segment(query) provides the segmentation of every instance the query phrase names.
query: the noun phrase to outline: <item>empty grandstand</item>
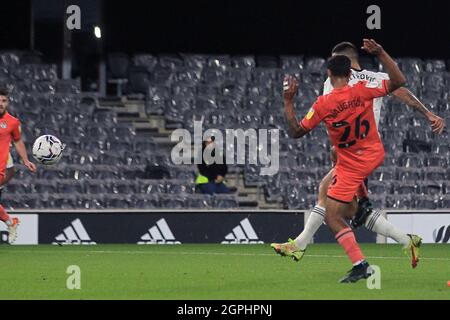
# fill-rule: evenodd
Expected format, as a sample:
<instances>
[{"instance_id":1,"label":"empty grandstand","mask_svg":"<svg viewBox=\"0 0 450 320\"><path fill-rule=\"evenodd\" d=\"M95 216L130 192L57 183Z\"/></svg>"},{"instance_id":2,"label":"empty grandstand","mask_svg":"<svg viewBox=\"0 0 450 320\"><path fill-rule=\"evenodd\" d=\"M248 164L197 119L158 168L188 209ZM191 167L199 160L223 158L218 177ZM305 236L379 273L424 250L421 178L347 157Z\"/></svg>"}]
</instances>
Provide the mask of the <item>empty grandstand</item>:
<instances>
[{"instance_id":1,"label":"empty grandstand","mask_svg":"<svg viewBox=\"0 0 450 320\"><path fill-rule=\"evenodd\" d=\"M22 129L27 144L43 133L55 134L68 145L64 156L58 165L39 170L37 176L19 169L20 179L13 179L2 197L8 208L57 208L62 209L85 208L234 208L240 207L306 209L314 205L319 182L330 166L328 142L324 128L317 130L300 142L288 137L282 109L281 82L284 74L295 74L301 81L297 104L299 114L305 114L314 100L321 92L326 73L324 57L290 56L261 57L252 56L181 54L162 55L142 54L109 54L108 59L108 81L115 86L113 92L119 96L106 98L82 92L79 80L58 80L56 65L42 63L39 55L9 51L0 53L0 83L11 90L11 112L28 125ZM380 128L387 155L384 165L375 174L370 183L371 197L377 207L430 209L449 208L450 200L447 190L450 186L450 153L447 134L439 136L432 133L426 120L390 96L385 101ZM203 128L280 129L280 172L273 176L261 176L258 165L231 165L227 183L238 188L235 194L210 196L197 193L194 184L196 165L172 165L169 152L175 143L170 141L170 133L178 127L193 131L193 119L203 121ZM408 79L408 87L435 112L448 120L450 115L450 71L444 60L423 60L416 58L398 58L398 62ZM364 59L363 66L371 70L379 69L372 59Z\"/></svg>"}]
</instances>

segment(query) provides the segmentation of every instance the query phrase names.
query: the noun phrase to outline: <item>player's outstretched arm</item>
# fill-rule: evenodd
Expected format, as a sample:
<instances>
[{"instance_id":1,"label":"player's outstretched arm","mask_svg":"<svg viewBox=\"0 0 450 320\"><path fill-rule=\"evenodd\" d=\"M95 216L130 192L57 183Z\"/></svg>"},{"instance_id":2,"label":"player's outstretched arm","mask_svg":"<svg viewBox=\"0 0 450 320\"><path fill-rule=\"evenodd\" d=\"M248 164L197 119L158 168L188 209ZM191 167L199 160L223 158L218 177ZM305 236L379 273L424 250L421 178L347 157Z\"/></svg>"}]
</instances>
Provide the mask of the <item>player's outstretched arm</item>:
<instances>
[{"instance_id":1,"label":"player's outstretched arm","mask_svg":"<svg viewBox=\"0 0 450 320\"><path fill-rule=\"evenodd\" d=\"M426 108L426 106L411 92L406 88L402 87L392 92L392 94L404 103L408 105L412 109L417 111L424 115L429 121L431 125L433 133L440 134L445 130L445 121L441 118Z\"/></svg>"},{"instance_id":2,"label":"player's outstretched arm","mask_svg":"<svg viewBox=\"0 0 450 320\"><path fill-rule=\"evenodd\" d=\"M35 164L30 161L29 161L25 145L22 139L17 140L19 141L14 142L14 145L17 152L22 160L23 164L31 171L34 172L36 171L36 167Z\"/></svg>"},{"instance_id":3,"label":"player's outstretched arm","mask_svg":"<svg viewBox=\"0 0 450 320\"><path fill-rule=\"evenodd\" d=\"M294 97L297 92L298 88L298 82L296 78L292 76L286 75L283 81L283 88L284 110L285 114L288 125L288 132L290 137L295 138L300 138L307 133L299 124L296 118L294 106Z\"/></svg>"},{"instance_id":4,"label":"player's outstretched arm","mask_svg":"<svg viewBox=\"0 0 450 320\"><path fill-rule=\"evenodd\" d=\"M383 48L377 43L372 39L363 39L363 44L362 49L374 55L376 55L386 70L389 76L390 80L386 81L387 85L387 89L388 93L392 92L397 89L405 85L406 81L405 77L395 62Z\"/></svg>"}]
</instances>

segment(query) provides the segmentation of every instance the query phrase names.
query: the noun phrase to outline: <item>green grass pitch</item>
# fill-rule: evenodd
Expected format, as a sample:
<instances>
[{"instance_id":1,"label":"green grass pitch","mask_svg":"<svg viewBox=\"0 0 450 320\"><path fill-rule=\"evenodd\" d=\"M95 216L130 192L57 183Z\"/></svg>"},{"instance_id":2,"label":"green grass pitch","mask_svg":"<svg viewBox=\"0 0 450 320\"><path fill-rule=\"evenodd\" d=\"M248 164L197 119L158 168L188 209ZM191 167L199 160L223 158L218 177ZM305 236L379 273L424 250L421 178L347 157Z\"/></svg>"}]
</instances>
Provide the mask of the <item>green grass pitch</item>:
<instances>
[{"instance_id":1,"label":"green grass pitch","mask_svg":"<svg viewBox=\"0 0 450 320\"><path fill-rule=\"evenodd\" d=\"M408 259L398 245L361 245L369 262L381 268L381 289L368 289L364 280L354 284L339 284L338 281L351 266L338 244L321 244L311 245L302 261L295 262L289 258L276 255L268 245L193 245L183 244L179 245L145 245L53 246L49 245L29 246L0 246L0 299L208 299L296 299L450 299L450 288L446 285L450 278L450 245L424 245L421 249L422 258L417 268L413 270ZM81 272L81 290L67 290L66 281L69 276L66 272L68 265L79 265Z\"/></svg>"}]
</instances>

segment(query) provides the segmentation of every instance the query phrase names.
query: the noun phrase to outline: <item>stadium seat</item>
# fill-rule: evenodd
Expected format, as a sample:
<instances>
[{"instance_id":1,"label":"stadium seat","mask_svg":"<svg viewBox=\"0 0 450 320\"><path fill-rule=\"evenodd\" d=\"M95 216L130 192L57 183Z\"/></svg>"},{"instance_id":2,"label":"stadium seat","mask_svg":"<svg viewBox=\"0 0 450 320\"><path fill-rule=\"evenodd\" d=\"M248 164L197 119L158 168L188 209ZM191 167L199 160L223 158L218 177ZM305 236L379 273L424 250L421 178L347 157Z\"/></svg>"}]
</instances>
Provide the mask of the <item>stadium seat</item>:
<instances>
[{"instance_id":1,"label":"stadium seat","mask_svg":"<svg viewBox=\"0 0 450 320\"><path fill-rule=\"evenodd\" d=\"M427 155L426 160L426 165L429 167L434 167L447 168L449 167L449 163L448 156L434 155Z\"/></svg>"},{"instance_id":2,"label":"stadium seat","mask_svg":"<svg viewBox=\"0 0 450 320\"><path fill-rule=\"evenodd\" d=\"M106 204L106 208L113 208L111 209L117 208L126 209L131 207L130 203L131 205L130 197L126 195L122 194L106 194L104 198L105 204Z\"/></svg>"},{"instance_id":3,"label":"stadium seat","mask_svg":"<svg viewBox=\"0 0 450 320\"><path fill-rule=\"evenodd\" d=\"M188 199L187 198L187 203L188 207L193 208L200 208L198 209L207 208L212 208L213 206L213 196L201 194L193 194L195 195L190 195Z\"/></svg>"},{"instance_id":4,"label":"stadium seat","mask_svg":"<svg viewBox=\"0 0 450 320\"><path fill-rule=\"evenodd\" d=\"M68 79L70 80L57 80L55 84L54 89L57 92L63 94L79 94L81 91L81 85L80 80L72 79ZM53 87L46 87L48 86L43 87L42 84L38 89L39 92L51 92L53 88Z\"/></svg>"},{"instance_id":5,"label":"stadium seat","mask_svg":"<svg viewBox=\"0 0 450 320\"><path fill-rule=\"evenodd\" d=\"M183 194L180 194L176 195L161 195L160 198L161 207L165 209L183 209L187 207L188 199L188 195Z\"/></svg>"},{"instance_id":6,"label":"stadium seat","mask_svg":"<svg viewBox=\"0 0 450 320\"><path fill-rule=\"evenodd\" d=\"M419 191L421 194L428 195L441 195L445 194L445 185L443 182L439 181L434 181L427 180L423 181L417 181L418 185Z\"/></svg>"},{"instance_id":7,"label":"stadium seat","mask_svg":"<svg viewBox=\"0 0 450 320\"><path fill-rule=\"evenodd\" d=\"M107 58L107 63L109 72L108 79L108 83L116 84L117 88L117 96L122 96L123 90L123 85L127 83L128 81L129 58L127 54L121 53L110 53Z\"/></svg>"},{"instance_id":8,"label":"stadium seat","mask_svg":"<svg viewBox=\"0 0 450 320\"><path fill-rule=\"evenodd\" d=\"M235 195L221 194L217 194L213 196L213 207L221 209L229 209L238 208L239 206L238 201Z\"/></svg>"},{"instance_id":9,"label":"stadium seat","mask_svg":"<svg viewBox=\"0 0 450 320\"><path fill-rule=\"evenodd\" d=\"M127 91L130 93L134 93L143 94L144 96L149 95L149 86L151 81L150 78L150 74L146 68L142 66L132 66L129 71ZM160 83L163 85L165 83Z\"/></svg>"},{"instance_id":10,"label":"stadium seat","mask_svg":"<svg viewBox=\"0 0 450 320\"><path fill-rule=\"evenodd\" d=\"M415 168L413 167L419 168L424 166L425 164L424 156L420 154L406 153L401 156L399 163L399 165L407 168L411 167Z\"/></svg>"},{"instance_id":11,"label":"stadium seat","mask_svg":"<svg viewBox=\"0 0 450 320\"><path fill-rule=\"evenodd\" d=\"M188 86L194 86L200 82L201 78L201 72L200 70L185 68L179 68L175 73L174 80L174 84L176 84Z\"/></svg>"},{"instance_id":12,"label":"stadium seat","mask_svg":"<svg viewBox=\"0 0 450 320\"><path fill-rule=\"evenodd\" d=\"M280 58L281 68L284 70L297 70L299 71L304 69L304 57L302 56L281 56ZM293 74L290 71L289 74Z\"/></svg>"},{"instance_id":13,"label":"stadium seat","mask_svg":"<svg viewBox=\"0 0 450 320\"><path fill-rule=\"evenodd\" d=\"M195 186L192 182L191 184L186 184L190 182L188 181L182 181L184 180L179 181L175 180L171 180L171 182L167 184L167 193L176 195L182 193L191 194L195 193Z\"/></svg>"},{"instance_id":14,"label":"stadium seat","mask_svg":"<svg viewBox=\"0 0 450 320\"><path fill-rule=\"evenodd\" d=\"M370 201L375 209L384 209L389 207L386 204L386 195L372 194L370 196ZM370 189L370 184L369 187Z\"/></svg>"},{"instance_id":15,"label":"stadium seat","mask_svg":"<svg viewBox=\"0 0 450 320\"><path fill-rule=\"evenodd\" d=\"M386 208L399 209L412 209L416 208L416 201L414 200L415 196L412 197L412 196L408 194L403 194L405 195L392 195L386 196Z\"/></svg>"},{"instance_id":16,"label":"stadium seat","mask_svg":"<svg viewBox=\"0 0 450 320\"><path fill-rule=\"evenodd\" d=\"M185 66L194 69L203 69L207 64L207 56L205 55L185 54L181 54Z\"/></svg>"},{"instance_id":17,"label":"stadium seat","mask_svg":"<svg viewBox=\"0 0 450 320\"><path fill-rule=\"evenodd\" d=\"M255 84L267 85L272 84L272 82L276 80L277 76L277 69L271 68L262 68L256 67L258 68L255 68L252 74L252 83Z\"/></svg>"},{"instance_id":18,"label":"stadium seat","mask_svg":"<svg viewBox=\"0 0 450 320\"><path fill-rule=\"evenodd\" d=\"M98 194L103 194L109 192L107 184L108 183L104 181L106 180L96 180L90 179L84 183L86 184L85 185L87 194L95 195Z\"/></svg>"},{"instance_id":19,"label":"stadium seat","mask_svg":"<svg viewBox=\"0 0 450 320\"><path fill-rule=\"evenodd\" d=\"M130 205L132 208L141 209L149 209L160 208L160 205L158 197L152 197L148 195L142 195L136 194L138 195L133 195L130 200Z\"/></svg>"},{"instance_id":20,"label":"stadium seat","mask_svg":"<svg viewBox=\"0 0 450 320\"><path fill-rule=\"evenodd\" d=\"M73 193L84 193L84 186L83 182L64 179L58 179L60 180L55 180L56 182L56 187L57 193L64 193L68 194Z\"/></svg>"},{"instance_id":21,"label":"stadium seat","mask_svg":"<svg viewBox=\"0 0 450 320\"><path fill-rule=\"evenodd\" d=\"M53 195L51 196L52 200L50 205L54 208L63 209L61 210L68 209L73 209L77 208L77 194L66 194L62 195Z\"/></svg>"},{"instance_id":22,"label":"stadium seat","mask_svg":"<svg viewBox=\"0 0 450 320\"><path fill-rule=\"evenodd\" d=\"M202 83L206 84L209 86L213 86L220 87L223 81L224 81L224 76L223 78L224 73L222 70L214 68L204 68L202 71L201 80L202 78Z\"/></svg>"},{"instance_id":23,"label":"stadium seat","mask_svg":"<svg viewBox=\"0 0 450 320\"><path fill-rule=\"evenodd\" d=\"M167 185L165 181L160 181L144 180L140 180L139 183L139 192L145 194L160 194L167 193Z\"/></svg>"},{"instance_id":24,"label":"stadium seat","mask_svg":"<svg viewBox=\"0 0 450 320\"><path fill-rule=\"evenodd\" d=\"M297 209L308 208L314 206L314 203L310 203L308 197L309 191L307 186L303 186L290 182L285 191L286 203L288 209Z\"/></svg>"},{"instance_id":25,"label":"stadium seat","mask_svg":"<svg viewBox=\"0 0 450 320\"><path fill-rule=\"evenodd\" d=\"M109 110L96 110L96 111L92 113L92 121L98 125L98 126L107 127L112 127L116 125L117 123L116 117L114 113Z\"/></svg>"},{"instance_id":26,"label":"stadium seat","mask_svg":"<svg viewBox=\"0 0 450 320\"><path fill-rule=\"evenodd\" d=\"M32 185L23 181L24 180L13 179L12 181L7 184L5 188L7 192L7 194L19 194L17 195L31 194L32 192ZM2 197L6 194L4 193L3 193Z\"/></svg>"},{"instance_id":27,"label":"stadium seat","mask_svg":"<svg viewBox=\"0 0 450 320\"><path fill-rule=\"evenodd\" d=\"M371 181L376 180L374 181L385 182L389 182L397 179L396 171L396 167L387 166L383 166L375 170L375 171L369 179ZM369 189L370 187L370 182L369 184Z\"/></svg>"},{"instance_id":28,"label":"stadium seat","mask_svg":"<svg viewBox=\"0 0 450 320\"><path fill-rule=\"evenodd\" d=\"M177 55L173 54L174 55L160 55L159 57L159 61L158 65L164 68L172 70L176 70L184 66L184 63L181 57Z\"/></svg>"},{"instance_id":29,"label":"stadium seat","mask_svg":"<svg viewBox=\"0 0 450 320\"><path fill-rule=\"evenodd\" d=\"M167 98L166 99L170 97L170 91L172 90L173 95L190 99L194 100L196 96L197 92L198 89L202 86L204 85L200 84L197 84L192 86L180 84L174 84L171 88L167 87L164 87L165 92L163 98ZM152 89L150 89L150 94L152 94ZM205 86L209 88L209 86L205 85L203 86Z\"/></svg>"},{"instance_id":30,"label":"stadium seat","mask_svg":"<svg viewBox=\"0 0 450 320\"><path fill-rule=\"evenodd\" d=\"M128 179L130 180L115 180L112 184L112 193L117 194L134 194L138 192L138 190L139 186L136 184L136 180L132 179Z\"/></svg>"},{"instance_id":31,"label":"stadium seat","mask_svg":"<svg viewBox=\"0 0 450 320\"><path fill-rule=\"evenodd\" d=\"M446 195L442 197L441 197L438 202L439 204L439 208L443 208L446 209L450 208L450 195Z\"/></svg>"},{"instance_id":32,"label":"stadium seat","mask_svg":"<svg viewBox=\"0 0 450 320\"><path fill-rule=\"evenodd\" d=\"M385 181L383 181L369 180L368 189L371 194L385 195L392 194L391 182L389 180Z\"/></svg>"},{"instance_id":33,"label":"stadium seat","mask_svg":"<svg viewBox=\"0 0 450 320\"><path fill-rule=\"evenodd\" d=\"M139 66L144 67L150 72L152 71L158 62L158 58L154 56L149 54L137 54L133 56L132 61L134 66Z\"/></svg>"},{"instance_id":34,"label":"stadium seat","mask_svg":"<svg viewBox=\"0 0 450 320\"><path fill-rule=\"evenodd\" d=\"M278 68L279 64L278 57L274 56L264 55L257 55L255 58L256 62L256 66L260 68Z\"/></svg>"},{"instance_id":35,"label":"stadium seat","mask_svg":"<svg viewBox=\"0 0 450 320\"><path fill-rule=\"evenodd\" d=\"M26 65L21 65L17 67L14 71L13 75L16 79L40 81L52 81L57 79L57 70L56 65L31 64L30 64L24 64Z\"/></svg>"},{"instance_id":36,"label":"stadium seat","mask_svg":"<svg viewBox=\"0 0 450 320\"><path fill-rule=\"evenodd\" d=\"M0 64L1 66L13 69L17 67L20 63L20 56L15 52L1 52L0 55Z\"/></svg>"},{"instance_id":37,"label":"stadium seat","mask_svg":"<svg viewBox=\"0 0 450 320\"><path fill-rule=\"evenodd\" d=\"M392 184L392 190L394 194L405 195L413 195L419 193L419 186L414 182L410 182L404 181L400 182L394 181Z\"/></svg>"},{"instance_id":38,"label":"stadium seat","mask_svg":"<svg viewBox=\"0 0 450 320\"><path fill-rule=\"evenodd\" d=\"M440 99L438 103L439 112L441 112L444 116L444 114L449 115L450 111L450 102L447 100L448 98L447 96L447 99ZM447 86L450 86L450 81L449 79Z\"/></svg>"},{"instance_id":39,"label":"stadium seat","mask_svg":"<svg viewBox=\"0 0 450 320\"><path fill-rule=\"evenodd\" d=\"M398 64L400 69L407 74L413 73L414 74L419 74L423 71L422 62L420 59L412 58L398 58L396 60Z\"/></svg>"},{"instance_id":40,"label":"stadium seat","mask_svg":"<svg viewBox=\"0 0 450 320\"><path fill-rule=\"evenodd\" d=\"M3 51L0 55L0 83L11 87L10 108L28 125L23 127L23 136L27 144L40 134L53 133L62 139L68 146L58 166L46 168L33 175L17 164L18 171L4 193L6 206L17 208L133 208L191 207L196 208L234 208L239 206L234 194L212 197L194 193L195 165L173 166L170 161L168 148L159 137L152 139L119 122L117 110L101 106L108 103L107 99L95 99L82 93L79 81L58 79L56 66L37 62L21 64L21 54ZM141 99L146 115L163 117L167 128L184 128L193 132L193 120L204 120L203 128L257 128L280 129L280 173L272 177L260 176L260 165L237 165L228 167L230 171L243 176L244 186L260 188L267 201L284 208L307 209L314 205L320 179L330 170L329 145L326 131L320 127L301 140L288 138L281 91L281 80L286 73L295 74L301 82L301 89L296 99L296 108L299 114L305 114L322 90L325 73L325 59L319 57L289 56L276 57L184 54L154 56L145 52L133 56L131 60L124 54L108 56L108 78L128 80L127 91L129 99ZM427 209L448 208L446 194L450 178L448 133L439 137L431 132L429 122L419 114L405 112L405 107L397 98L387 97L384 101L386 110L382 111L380 129L386 152L384 164L374 172L368 183L372 201L378 207L406 209L419 208ZM443 60L423 60L416 58L399 58L398 63L408 79L408 88L425 102L428 108L445 119L450 127L450 75ZM373 68L373 59L362 57L361 64ZM171 204L170 199L175 196L176 200Z\"/></svg>"},{"instance_id":41,"label":"stadium seat","mask_svg":"<svg viewBox=\"0 0 450 320\"><path fill-rule=\"evenodd\" d=\"M232 56L231 59L231 67L239 69L254 69L256 65L255 58L252 56Z\"/></svg>"},{"instance_id":42,"label":"stadium seat","mask_svg":"<svg viewBox=\"0 0 450 320\"><path fill-rule=\"evenodd\" d=\"M428 59L424 61L424 71L429 72L442 72L446 71L446 65L444 60L440 60L436 59L435 60L431 59Z\"/></svg>"},{"instance_id":43,"label":"stadium seat","mask_svg":"<svg viewBox=\"0 0 450 320\"><path fill-rule=\"evenodd\" d=\"M29 209L33 209L41 207L41 203L43 202L43 198L39 195L27 195L22 198L18 208Z\"/></svg>"},{"instance_id":44,"label":"stadium seat","mask_svg":"<svg viewBox=\"0 0 450 320\"><path fill-rule=\"evenodd\" d=\"M246 94L246 88L243 84L228 82L223 83L221 89L221 95L225 97L230 97L233 99L242 99Z\"/></svg>"},{"instance_id":45,"label":"stadium seat","mask_svg":"<svg viewBox=\"0 0 450 320\"><path fill-rule=\"evenodd\" d=\"M306 58L306 64L305 68L309 73L314 74L318 74L322 76L327 73L326 72L326 63L325 59L318 57L308 57L310 58Z\"/></svg>"},{"instance_id":46,"label":"stadium seat","mask_svg":"<svg viewBox=\"0 0 450 320\"><path fill-rule=\"evenodd\" d=\"M450 180L449 178L450 178L448 174L448 169L444 168L426 168L426 170L424 170L425 179L430 180Z\"/></svg>"},{"instance_id":47,"label":"stadium seat","mask_svg":"<svg viewBox=\"0 0 450 320\"><path fill-rule=\"evenodd\" d=\"M283 190L280 181L279 176L275 177L270 177L265 185L266 201L271 202L275 202L280 201L282 200Z\"/></svg>"},{"instance_id":48,"label":"stadium seat","mask_svg":"<svg viewBox=\"0 0 450 320\"><path fill-rule=\"evenodd\" d=\"M442 96L441 92L443 92L444 84L444 77L442 73L438 73L434 72L432 73L423 73L422 76L422 97L426 97L441 98Z\"/></svg>"},{"instance_id":49,"label":"stadium seat","mask_svg":"<svg viewBox=\"0 0 450 320\"><path fill-rule=\"evenodd\" d=\"M397 179L401 181L414 181L423 179L422 172L420 168L405 168L399 167L397 171L397 175L398 175Z\"/></svg>"},{"instance_id":50,"label":"stadium seat","mask_svg":"<svg viewBox=\"0 0 450 320\"><path fill-rule=\"evenodd\" d=\"M39 193L45 193L52 194L56 193L56 185L55 181L57 180L51 180L50 182L47 180L36 180L33 185L33 191Z\"/></svg>"},{"instance_id":51,"label":"stadium seat","mask_svg":"<svg viewBox=\"0 0 450 320\"><path fill-rule=\"evenodd\" d=\"M432 196L428 196L422 195L424 196L419 196L415 201L415 202L414 206L417 208L424 209L428 209L432 210L439 209L440 207L440 202L438 197Z\"/></svg>"}]
</instances>

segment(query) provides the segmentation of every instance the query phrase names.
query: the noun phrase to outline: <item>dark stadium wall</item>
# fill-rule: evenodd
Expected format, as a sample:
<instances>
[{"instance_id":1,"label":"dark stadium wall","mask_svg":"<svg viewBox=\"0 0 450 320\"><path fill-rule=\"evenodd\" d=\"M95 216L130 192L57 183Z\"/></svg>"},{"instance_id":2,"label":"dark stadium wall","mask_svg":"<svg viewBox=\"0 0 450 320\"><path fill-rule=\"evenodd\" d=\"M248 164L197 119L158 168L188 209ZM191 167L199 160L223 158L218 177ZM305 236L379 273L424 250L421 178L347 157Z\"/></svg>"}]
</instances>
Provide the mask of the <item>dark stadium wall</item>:
<instances>
[{"instance_id":1,"label":"dark stadium wall","mask_svg":"<svg viewBox=\"0 0 450 320\"><path fill-rule=\"evenodd\" d=\"M30 46L30 6L31 0L18 0L16 1L2 1L1 12L2 12L2 16L0 20L0 50L10 49L21 50L28 50Z\"/></svg>"},{"instance_id":2,"label":"dark stadium wall","mask_svg":"<svg viewBox=\"0 0 450 320\"><path fill-rule=\"evenodd\" d=\"M98 20L99 12L103 15L103 30L105 46L108 51L168 53L177 52L256 54L302 54L326 56L334 44L343 40L349 40L358 44L364 36L378 39L395 56L418 56L424 58L450 58L450 27L448 23L449 1L436 0L416 2L403 0L395 1L382 0L372 1L365 0L317 1L294 0L274 1L237 0L219 1L200 0L186 1L148 1L134 0L122 1L74 0L67 3L80 5L82 15L82 30L74 33L90 34L73 36L90 39L92 24ZM0 49L30 50L31 44L31 35L33 31L35 48L44 53L44 59L51 61L59 60L61 53L64 0L18 0L2 2L3 17L0 21ZM366 12L368 5L377 4L381 10L381 30L367 30L366 21L369 16ZM73 50L85 50L93 45L74 38ZM31 29L31 4L33 4L34 24Z\"/></svg>"},{"instance_id":3,"label":"dark stadium wall","mask_svg":"<svg viewBox=\"0 0 450 320\"><path fill-rule=\"evenodd\" d=\"M385 0L371 1L342 0L338 1L241 1L237 0L219 1L200 0L190 1L142 1L130 0L125 4L121 1L106 1L104 10L106 45L109 51L142 52L248 53L255 54L302 54L326 56L334 44L340 41L347 40L360 44L362 37L372 37L378 39L394 56L413 56L443 58L450 58L450 27L448 23L449 1L389 1ZM366 21L369 16L366 12L368 6L373 4L380 6L381 12L381 30L367 30Z\"/></svg>"}]
</instances>

